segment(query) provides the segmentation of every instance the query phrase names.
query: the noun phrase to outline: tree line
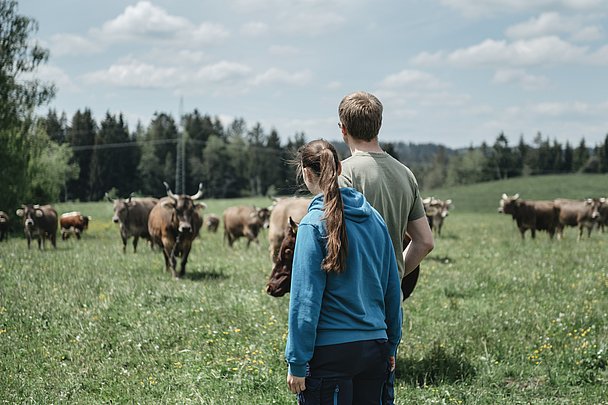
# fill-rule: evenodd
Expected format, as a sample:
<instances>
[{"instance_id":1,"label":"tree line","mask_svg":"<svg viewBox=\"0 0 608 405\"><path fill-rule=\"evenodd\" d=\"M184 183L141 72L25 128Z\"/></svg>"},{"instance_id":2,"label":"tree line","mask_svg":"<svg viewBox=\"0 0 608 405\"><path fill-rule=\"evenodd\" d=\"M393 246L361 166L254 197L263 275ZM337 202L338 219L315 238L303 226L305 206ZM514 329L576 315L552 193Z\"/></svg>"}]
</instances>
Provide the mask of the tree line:
<instances>
[{"instance_id":1,"label":"tree line","mask_svg":"<svg viewBox=\"0 0 608 405\"><path fill-rule=\"evenodd\" d=\"M72 154L70 163L78 167L77 174L64 183L60 199L65 200L94 201L101 199L106 192L113 196L124 197L132 193L157 196L166 193L162 182L168 182L175 191L176 169L180 142L184 142L183 150L184 182L182 192L195 193L201 181L204 185L204 195L208 198L226 198L278 194L293 194L297 189L294 168L291 162L298 147L305 143L304 133L297 133L283 145L276 129L266 132L259 122L249 129L242 118L235 119L225 128L219 119L195 110L182 116L179 122L168 113L156 113L146 127L139 122L134 131L130 131L121 114L106 113L105 117L97 123L89 108L76 111L69 124L65 113L60 114L51 109L46 116L38 120L39 126L43 128L51 142L71 148Z\"/></svg>"}]
</instances>

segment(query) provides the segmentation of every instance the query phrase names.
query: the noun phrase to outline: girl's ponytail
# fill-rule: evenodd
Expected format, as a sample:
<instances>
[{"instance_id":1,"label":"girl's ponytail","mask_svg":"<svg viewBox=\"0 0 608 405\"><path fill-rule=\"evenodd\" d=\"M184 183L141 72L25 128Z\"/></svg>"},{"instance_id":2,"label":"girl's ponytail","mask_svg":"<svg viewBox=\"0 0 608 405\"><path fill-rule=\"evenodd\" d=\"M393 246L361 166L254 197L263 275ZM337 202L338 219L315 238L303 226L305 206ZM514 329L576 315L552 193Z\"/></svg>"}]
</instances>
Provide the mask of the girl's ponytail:
<instances>
[{"instance_id":1,"label":"girl's ponytail","mask_svg":"<svg viewBox=\"0 0 608 405\"><path fill-rule=\"evenodd\" d=\"M327 254L322 263L322 269L327 272L333 271L341 272L345 269L348 245L343 203L338 184L340 162L335 148L327 141L320 139L304 145L300 150L300 169L304 167L310 168L319 178L319 184L324 196L324 218L327 231Z\"/></svg>"}]
</instances>

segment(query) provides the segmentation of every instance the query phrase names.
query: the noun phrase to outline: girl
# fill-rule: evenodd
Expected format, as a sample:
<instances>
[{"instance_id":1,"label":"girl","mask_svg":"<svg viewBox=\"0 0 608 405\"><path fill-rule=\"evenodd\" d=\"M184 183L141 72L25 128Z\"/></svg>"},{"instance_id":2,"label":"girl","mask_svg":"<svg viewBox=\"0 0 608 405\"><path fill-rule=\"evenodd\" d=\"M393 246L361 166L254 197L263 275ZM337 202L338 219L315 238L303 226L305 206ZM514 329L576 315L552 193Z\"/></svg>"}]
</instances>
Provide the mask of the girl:
<instances>
[{"instance_id":1,"label":"girl","mask_svg":"<svg viewBox=\"0 0 608 405\"><path fill-rule=\"evenodd\" d=\"M399 276L393 247L383 219L358 191L351 188L338 188L338 181L341 165L335 148L325 140L314 140L298 150L298 172L314 197L308 208L308 213L301 221L298 229L293 264L289 313L289 329L285 355L289 366L287 381L291 392L297 394L301 404L380 404L383 383L394 366L394 356L401 337L401 316Z\"/></svg>"}]
</instances>

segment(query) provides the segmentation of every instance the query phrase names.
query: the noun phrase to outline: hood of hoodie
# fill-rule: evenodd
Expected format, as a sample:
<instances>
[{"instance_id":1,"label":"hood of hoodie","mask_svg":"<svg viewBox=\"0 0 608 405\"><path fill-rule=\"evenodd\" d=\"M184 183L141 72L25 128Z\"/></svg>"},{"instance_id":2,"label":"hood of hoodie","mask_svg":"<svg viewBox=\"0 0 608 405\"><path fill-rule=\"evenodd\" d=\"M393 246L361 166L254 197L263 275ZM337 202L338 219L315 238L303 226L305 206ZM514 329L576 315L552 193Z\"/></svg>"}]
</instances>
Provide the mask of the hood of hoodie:
<instances>
[{"instance_id":1,"label":"hood of hoodie","mask_svg":"<svg viewBox=\"0 0 608 405\"><path fill-rule=\"evenodd\" d=\"M344 209L346 219L356 222L364 222L372 213L372 209L370 204L368 203L363 194L352 188L340 188ZM308 212L315 210L323 211L323 194L319 194L314 197L309 206Z\"/></svg>"}]
</instances>

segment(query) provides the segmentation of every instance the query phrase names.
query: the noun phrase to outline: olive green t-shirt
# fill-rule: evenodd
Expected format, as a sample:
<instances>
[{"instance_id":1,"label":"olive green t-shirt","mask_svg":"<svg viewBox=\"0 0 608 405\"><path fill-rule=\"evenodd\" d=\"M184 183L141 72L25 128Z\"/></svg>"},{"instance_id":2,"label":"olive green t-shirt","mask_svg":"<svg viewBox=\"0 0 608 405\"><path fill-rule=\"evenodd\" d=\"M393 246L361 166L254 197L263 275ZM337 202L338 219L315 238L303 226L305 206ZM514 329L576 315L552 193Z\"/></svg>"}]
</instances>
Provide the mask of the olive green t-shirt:
<instances>
[{"instance_id":1,"label":"olive green t-shirt","mask_svg":"<svg viewBox=\"0 0 608 405\"><path fill-rule=\"evenodd\" d=\"M371 205L380 213L386 222L396 255L400 277L404 276L404 263L402 259L403 241L409 221L417 220L425 215L424 209L417 182L411 170L403 164L385 152L356 152L342 162L342 172L339 179L339 186L344 187L352 187L362 192Z\"/></svg>"}]
</instances>

